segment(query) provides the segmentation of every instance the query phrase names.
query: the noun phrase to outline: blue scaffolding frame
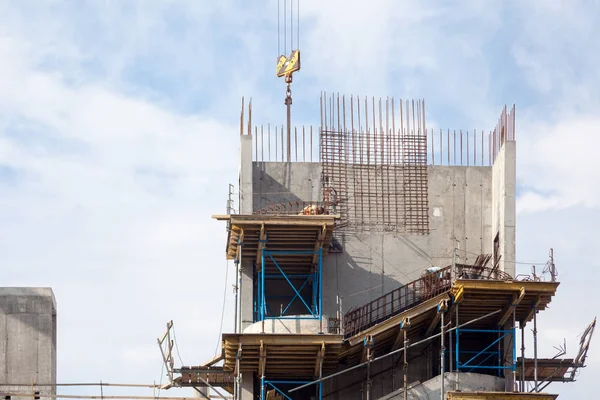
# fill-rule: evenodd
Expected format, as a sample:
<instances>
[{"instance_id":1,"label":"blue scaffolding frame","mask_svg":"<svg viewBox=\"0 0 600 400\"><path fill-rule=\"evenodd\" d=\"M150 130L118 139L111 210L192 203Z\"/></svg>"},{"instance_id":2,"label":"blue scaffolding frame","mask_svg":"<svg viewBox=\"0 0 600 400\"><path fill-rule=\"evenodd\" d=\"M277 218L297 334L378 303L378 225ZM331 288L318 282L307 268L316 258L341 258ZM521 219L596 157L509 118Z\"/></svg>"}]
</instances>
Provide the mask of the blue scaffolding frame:
<instances>
[{"instance_id":1,"label":"blue scaffolding frame","mask_svg":"<svg viewBox=\"0 0 600 400\"><path fill-rule=\"evenodd\" d=\"M263 248L261 251L261 268L258 278L258 289L256 305L256 322L262 321L268 319L315 319L322 320L322 247L315 251L270 251ZM267 298L274 298L265 296L265 280L284 279L294 291L294 295L278 317L267 305ZM278 255L314 255L318 255L318 264L315 269L314 273L304 274L286 274L277 262L274 257ZM299 299L306 309L309 316L285 315L296 299ZM266 259L270 259L274 263L280 274L266 274L265 263ZM312 283L312 297L309 304L300 292L310 283ZM303 281L298 289L291 281Z\"/></svg>"},{"instance_id":2,"label":"blue scaffolding frame","mask_svg":"<svg viewBox=\"0 0 600 400\"><path fill-rule=\"evenodd\" d=\"M273 380L266 380L263 376L261 379L261 383L260 400L266 400L266 389L270 386L280 394L287 400L292 400L292 398L280 388L275 385L301 385L313 382L309 381L295 381ZM318 391L318 395L317 400L322 400L322 382L317 383Z\"/></svg>"},{"instance_id":3,"label":"blue scaffolding frame","mask_svg":"<svg viewBox=\"0 0 600 400\"><path fill-rule=\"evenodd\" d=\"M516 329L505 330L467 329L456 328L455 361L457 371L464 371L469 372L478 369L484 369L497 370L500 377L503 370L509 370L516 371ZM480 351L472 351L460 350L460 333L495 333L499 335L497 339ZM502 365L502 359L501 348L498 344L498 350L491 350L493 346L500 343L499 342L508 336L512 336L511 344L512 350L512 365ZM473 355L464 363L460 363L460 354L464 354ZM497 364L486 364L487 361L495 356L497 356ZM482 360L480 356L485 356Z\"/></svg>"}]
</instances>

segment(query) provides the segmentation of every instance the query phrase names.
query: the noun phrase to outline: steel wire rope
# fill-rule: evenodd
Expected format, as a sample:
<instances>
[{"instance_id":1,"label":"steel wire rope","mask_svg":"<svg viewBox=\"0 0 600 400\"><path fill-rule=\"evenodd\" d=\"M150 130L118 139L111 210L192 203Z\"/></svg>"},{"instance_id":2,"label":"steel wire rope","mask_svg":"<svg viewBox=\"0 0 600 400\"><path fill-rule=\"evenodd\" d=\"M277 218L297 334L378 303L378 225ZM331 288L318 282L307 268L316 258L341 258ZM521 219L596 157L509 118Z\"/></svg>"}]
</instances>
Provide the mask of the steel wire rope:
<instances>
[{"instance_id":1,"label":"steel wire rope","mask_svg":"<svg viewBox=\"0 0 600 400\"><path fill-rule=\"evenodd\" d=\"M299 14L300 16L299 3L300 5L299 0L297 0L297 47L298 51L300 49L299 42L299 36L300 38L299 31L300 19Z\"/></svg>"},{"instance_id":2,"label":"steel wire rope","mask_svg":"<svg viewBox=\"0 0 600 400\"><path fill-rule=\"evenodd\" d=\"M284 2L284 14L283 18L284 24L284 55L287 54L287 0L283 0Z\"/></svg>"},{"instance_id":3,"label":"steel wire rope","mask_svg":"<svg viewBox=\"0 0 600 400\"><path fill-rule=\"evenodd\" d=\"M221 316L219 333L218 336L217 344L215 350L215 356L216 356L218 352L219 346L221 343L221 334L222 336L224 318L226 302L227 292L228 276L229 264L228 260L226 260L225 277L225 281L223 299Z\"/></svg>"},{"instance_id":4,"label":"steel wire rope","mask_svg":"<svg viewBox=\"0 0 600 400\"><path fill-rule=\"evenodd\" d=\"M173 332L174 342L179 360L180 360L182 368L184 365L184 364L182 360L178 346L178 343L175 330L174 323L172 326Z\"/></svg>"}]
</instances>

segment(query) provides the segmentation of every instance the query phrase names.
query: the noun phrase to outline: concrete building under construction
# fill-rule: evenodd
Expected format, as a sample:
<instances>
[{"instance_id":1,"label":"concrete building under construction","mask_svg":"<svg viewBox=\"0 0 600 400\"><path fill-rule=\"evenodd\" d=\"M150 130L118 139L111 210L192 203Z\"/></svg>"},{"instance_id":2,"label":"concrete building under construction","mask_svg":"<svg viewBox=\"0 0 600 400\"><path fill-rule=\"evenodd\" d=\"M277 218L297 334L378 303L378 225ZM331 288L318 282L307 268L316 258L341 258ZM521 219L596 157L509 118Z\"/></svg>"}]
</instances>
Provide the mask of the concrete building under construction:
<instances>
[{"instance_id":1,"label":"concrete building under construction","mask_svg":"<svg viewBox=\"0 0 600 400\"><path fill-rule=\"evenodd\" d=\"M550 303L558 288L552 255L542 273L517 277L515 240L516 160L515 109L504 108L490 133L427 129L424 101L349 97L321 95L320 129L253 126L251 102L240 115L239 207L228 206L228 214L212 216L227 225L225 256L237 266L235 330L222 336L222 354L201 365L174 369L173 385L228 391L236 399L553 399L558 396L541 392L552 382L574 381L575 371L583 366L595 323L587 327L576 359L537 359L537 343L533 349L516 348L531 325L536 336L536 317Z\"/></svg>"},{"instance_id":2,"label":"concrete building under construction","mask_svg":"<svg viewBox=\"0 0 600 400\"><path fill-rule=\"evenodd\" d=\"M287 126L253 125L252 104L243 102L240 119L239 182L230 190L226 213L212 216L225 225L224 256L236 266L234 329L222 335L221 354L201 364L175 367L171 322L158 342L169 380L166 385L118 384L112 386L163 389L192 386L200 397L242 400L326 399L339 400L445 399L450 400L549 400L559 397L550 393L552 382L572 382L585 363L596 320L584 330L576 357L539 358L537 348L537 317L552 301L559 287L552 250L544 270L520 276L516 268L516 148L515 107L502 109L498 120L478 132L428 128L425 101L418 99L373 98L321 94L318 129L291 126L291 75L300 69L299 26L294 44L293 8L290 0L290 36L283 35L283 53L278 48L277 75L286 79ZM102 387L112 385L100 382L100 396L57 395L56 386L91 386L95 384L56 383L56 301L50 288L0 288L0 385L5 400L55 398L156 400L161 396L103 396ZM526 328L533 331L533 347L525 349ZM284 1L284 31L288 16ZM289 36L291 53L285 56Z\"/></svg>"}]
</instances>

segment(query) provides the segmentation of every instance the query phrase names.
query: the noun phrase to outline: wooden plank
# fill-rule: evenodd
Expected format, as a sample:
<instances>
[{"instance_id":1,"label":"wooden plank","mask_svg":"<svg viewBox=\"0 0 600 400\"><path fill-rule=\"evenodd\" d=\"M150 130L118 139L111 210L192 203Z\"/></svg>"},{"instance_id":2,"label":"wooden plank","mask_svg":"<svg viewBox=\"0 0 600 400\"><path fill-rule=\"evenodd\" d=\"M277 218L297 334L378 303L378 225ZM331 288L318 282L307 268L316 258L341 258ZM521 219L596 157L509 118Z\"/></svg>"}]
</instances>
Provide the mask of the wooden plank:
<instances>
[{"instance_id":1,"label":"wooden plank","mask_svg":"<svg viewBox=\"0 0 600 400\"><path fill-rule=\"evenodd\" d=\"M523 287L527 293L537 294L541 293L554 295L559 284L558 282L534 282L512 281L496 281L474 280L463 280L461 279L456 281L457 285L463 286L464 290L474 291L478 290L489 291L497 291L518 292Z\"/></svg>"},{"instance_id":2,"label":"wooden plank","mask_svg":"<svg viewBox=\"0 0 600 400\"><path fill-rule=\"evenodd\" d=\"M318 260L318 256L317 251L321 248L323 247L323 242L325 238L327 231L327 225L323 224L321 232L320 232L316 242L314 243L314 247L313 251L315 252L312 259L312 265L316 264Z\"/></svg>"},{"instance_id":3,"label":"wooden plank","mask_svg":"<svg viewBox=\"0 0 600 400\"><path fill-rule=\"evenodd\" d=\"M266 235L265 227L264 222L261 226L259 240L256 252L256 258L255 262L258 269L259 271L261 268L262 263L261 261L262 249L265 247Z\"/></svg>"},{"instance_id":4,"label":"wooden plank","mask_svg":"<svg viewBox=\"0 0 600 400\"><path fill-rule=\"evenodd\" d=\"M205 367L209 367L217 363L222 360L224 358L222 353L221 353L203 364L201 366Z\"/></svg>"},{"instance_id":5,"label":"wooden plank","mask_svg":"<svg viewBox=\"0 0 600 400\"><path fill-rule=\"evenodd\" d=\"M498 322L497 326L503 326L524 297L525 297L525 288L521 288L518 294L513 295L512 300L506 307L503 314Z\"/></svg>"},{"instance_id":6,"label":"wooden plank","mask_svg":"<svg viewBox=\"0 0 600 400\"><path fill-rule=\"evenodd\" d=\"M324 342L322 342L321 347L318 352L316 361L314 367L314 376L317 377L321 377L322 373L323 362L326 354L326 346Z\"/></svg>"},{"instance_id":7,"label":"wooden plank","mask_svg":"<svg viewBox=\"0 0 600 400\"><path fill-rule=\"evenodd\" d=\"M535 313L541 301L541 296L538 296L531 307L531 308L526 317L520 320L520 324L523 328L526 323L527 322L533 318L534 311Z\"/></svg>"}]
</instances>

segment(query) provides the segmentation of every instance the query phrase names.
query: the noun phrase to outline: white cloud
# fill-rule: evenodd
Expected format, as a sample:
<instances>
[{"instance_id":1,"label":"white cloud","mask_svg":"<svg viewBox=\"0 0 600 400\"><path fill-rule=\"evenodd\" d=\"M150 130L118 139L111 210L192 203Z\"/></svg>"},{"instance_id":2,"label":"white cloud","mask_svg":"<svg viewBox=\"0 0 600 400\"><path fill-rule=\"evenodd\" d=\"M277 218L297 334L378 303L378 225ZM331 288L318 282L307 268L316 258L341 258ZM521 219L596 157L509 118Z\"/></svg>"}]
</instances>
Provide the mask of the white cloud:
<instances>
[{"instance_id":1,"label":"white cloud","mask_svg":"<svg viewBox=\"0 0 600 400\"><path fill-rule=\"evenodd\" d=\"M587 207L598 207L600 203L600 189L593 182L597 181L597 172L600 168L600 160L597 156L597 150L600 145L598 134L600 130L600 120L596 115L583 115L568 118L555 124L539 122L523 126L518 144L519 175L521 183L525 188L524 194L519 197L518 208L519 212L528 212L541 211L554 208L563 208L579 205Z\"/></svg>"},{"instance_id":2,"label":"white cloud","mask_svg":"<svg viewBox=\"0 0 600 400\"><path fill-rule=\"evenodd\" d=\"M47 7L0 2L0 163L15 171L16 181L0 187L0 250L6 285L51 285L55 289L59 310L59 381L106 380L147 382L159 377L160 353L153 345L168 319L174 319L184 362L196 365L212 355L216 344L224 279L225 229L209 216L224 209L227 184L236 180L239 96L254 96L255 120L277 123L284 119L283 86L272 74L275 57L275 3L187 2L77 3L56 1ZM596 138L600 123L597 114L599 78L595 62L599 38L591 9L569 2L569 9L546 2L482 3L476 1L460 4L379 2L301 1L303 68L294 83L294 119L317 123L319 90L381 96L426 97L432 124L454 128L490 128L502 103L518 103L519 178L525 190L519 200L519 252L524 258L545 252L547 243L554 243L564 260L565 288L573 288L582 282L568 261L586 253L581 275L593 267L593 245L585 241L597 216L586 217L587 226L570 229L567 241L555 226L565 225L555 220L583 207L598 208ZM542 345L549 347L564 332L548 332ZM572 316L578 328L589 322L587 316ZM225 321L231 326L231 295ZM548 320L561 322L550 310Z\"/></svg>"}]
</instances>

